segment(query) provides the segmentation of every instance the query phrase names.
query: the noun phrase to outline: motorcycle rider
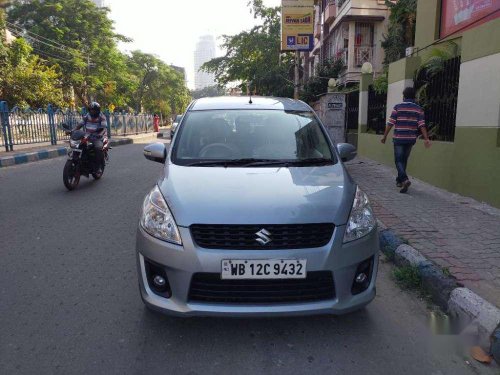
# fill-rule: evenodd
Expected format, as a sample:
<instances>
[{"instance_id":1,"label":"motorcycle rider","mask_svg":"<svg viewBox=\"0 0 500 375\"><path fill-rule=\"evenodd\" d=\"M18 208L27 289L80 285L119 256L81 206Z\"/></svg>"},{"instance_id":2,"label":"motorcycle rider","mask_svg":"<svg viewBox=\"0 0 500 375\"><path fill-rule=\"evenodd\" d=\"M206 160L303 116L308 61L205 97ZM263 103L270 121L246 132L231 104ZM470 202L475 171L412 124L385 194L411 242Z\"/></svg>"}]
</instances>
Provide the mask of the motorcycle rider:
<instances>
[{"instance_id":1,"label":"motorcycle rider","mask_svg":"<svg viewBox=\"0 0 500 375\"><path fill-rule=\"evenodd\" d=\"M83 126L86 132L93 135L92 140L94 147L96 158L97 166L104 165L103 140L104 136L106 133L106 117L101 113L101 109L100 104L96 102L92 102L88 108L88 113L83 118L82 122L76 126L76 130L80 130ZM102 127L102 130L97 130Z\"/></svg>"}]
</instances>

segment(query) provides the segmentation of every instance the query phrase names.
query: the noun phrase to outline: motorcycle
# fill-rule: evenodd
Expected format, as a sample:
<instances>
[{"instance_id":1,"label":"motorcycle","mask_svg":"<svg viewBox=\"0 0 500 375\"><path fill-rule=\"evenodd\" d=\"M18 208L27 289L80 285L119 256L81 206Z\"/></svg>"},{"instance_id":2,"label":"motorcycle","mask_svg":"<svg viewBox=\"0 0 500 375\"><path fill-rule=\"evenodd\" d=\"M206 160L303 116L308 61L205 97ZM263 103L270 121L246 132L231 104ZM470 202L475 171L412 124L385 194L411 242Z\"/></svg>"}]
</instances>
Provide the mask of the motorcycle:
<instances>
[{"instance_id":1,"label":"motorcycle","mask_svg":"<svg viewBox=\"0 0 500 375\"><path fill-rule=\"evenodd\" d=\"M97 139L97 136L81 130L73 130L66 124L61 124L66 134L70 134L70 149L68 153L68 158L65 164L63 172L63 181L66 188L70 191L76 189L80 181L82 175L89 178L91 174L95 180L99 180L103 175L106 164L109 159L109 150L111 150L107 136L102 139L103 145L104 163L97 163L95 152L94 143ZM98 128L97 133L105 129L103 128Z\"/></svg>"}]
</instances>

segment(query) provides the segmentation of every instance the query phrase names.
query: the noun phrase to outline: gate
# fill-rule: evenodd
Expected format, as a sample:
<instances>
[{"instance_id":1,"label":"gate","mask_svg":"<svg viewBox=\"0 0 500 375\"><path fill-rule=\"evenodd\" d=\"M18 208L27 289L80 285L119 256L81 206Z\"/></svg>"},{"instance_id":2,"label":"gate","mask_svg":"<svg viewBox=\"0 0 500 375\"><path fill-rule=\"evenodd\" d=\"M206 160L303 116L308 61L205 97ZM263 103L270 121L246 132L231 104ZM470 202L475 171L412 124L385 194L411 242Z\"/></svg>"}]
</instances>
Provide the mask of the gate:
<instances>
[{"instance_id":1,"label":"gate","mask_svg":"<svg viewBox=\"0 0 500 375\"><path fill-rule=\"evenodd\" d=\"M387 95L382 93L380 94L375 91L372 85L370 85L368 93L368 120L367 126L368 130L372 130L377 134L383 134L385 129L386 121Z\"/></svg>"},{"instance_id":2,"label":"gate","mask_svg":"<svg viewBox=\"0 0 500 375\"><path fill-rule=\"evenodd\" d=\"M350 143L357 146L358 134L358 126L359 104L359 91L354 91L346 94L346 106L345 129L345 136L346 142Z\"/></svg>"}]
</instances>

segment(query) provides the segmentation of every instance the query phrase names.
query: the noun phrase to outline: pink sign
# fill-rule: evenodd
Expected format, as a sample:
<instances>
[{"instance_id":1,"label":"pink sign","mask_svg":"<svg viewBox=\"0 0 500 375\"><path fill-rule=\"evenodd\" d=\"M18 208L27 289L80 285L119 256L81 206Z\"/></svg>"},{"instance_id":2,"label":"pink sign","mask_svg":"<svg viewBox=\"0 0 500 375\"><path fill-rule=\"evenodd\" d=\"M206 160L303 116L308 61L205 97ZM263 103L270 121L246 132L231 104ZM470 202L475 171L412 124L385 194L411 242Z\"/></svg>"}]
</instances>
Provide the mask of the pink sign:
<instances>
[{"instance_id":1,"label":"pink sign","mask_svg":"<svg viewBox=\"0 0 500 375\"><path fill-rule=\"evenodd\" d=\"M500 0L442 0L441 27L441 37L445 37L458 31L479 25L495 18L500 17Z\"/></svg>"}]
</instances>

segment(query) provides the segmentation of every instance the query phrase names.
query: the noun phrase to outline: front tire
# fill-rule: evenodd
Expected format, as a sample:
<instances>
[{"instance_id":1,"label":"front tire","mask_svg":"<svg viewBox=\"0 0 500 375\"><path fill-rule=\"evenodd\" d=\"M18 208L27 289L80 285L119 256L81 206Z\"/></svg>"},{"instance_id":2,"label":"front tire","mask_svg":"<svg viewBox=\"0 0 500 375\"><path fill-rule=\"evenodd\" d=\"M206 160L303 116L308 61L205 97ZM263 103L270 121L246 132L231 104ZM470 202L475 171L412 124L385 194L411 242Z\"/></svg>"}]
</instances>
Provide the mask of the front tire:
<instances>
[{"instance_id":1,"label":"front tire","mask_svg":"<svg viewBox=\"0 0 500 375\"><path fill-rule=\"evenodd\" d=\"M105 167L105 164L101 164L101 165L96 172L92 173L92 175L95 180L99 180L103 175Z\"/></svg>"},{"instance_id":2,"label":"front tire","mask_svg":"<svg viewBox=\"0 0 500 375\"><path fill-rule=\"evenodd\" d=\"M66 188L70 191L74 190L78 186L80 179L80 173L78 169L73 162L74 161L68 160L65 165L64 167L63 174L63 181Z\"/></svg>"}]
</instances>

